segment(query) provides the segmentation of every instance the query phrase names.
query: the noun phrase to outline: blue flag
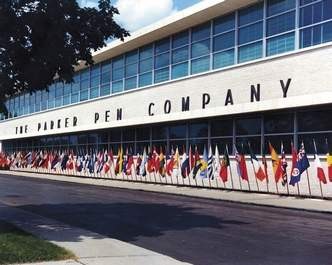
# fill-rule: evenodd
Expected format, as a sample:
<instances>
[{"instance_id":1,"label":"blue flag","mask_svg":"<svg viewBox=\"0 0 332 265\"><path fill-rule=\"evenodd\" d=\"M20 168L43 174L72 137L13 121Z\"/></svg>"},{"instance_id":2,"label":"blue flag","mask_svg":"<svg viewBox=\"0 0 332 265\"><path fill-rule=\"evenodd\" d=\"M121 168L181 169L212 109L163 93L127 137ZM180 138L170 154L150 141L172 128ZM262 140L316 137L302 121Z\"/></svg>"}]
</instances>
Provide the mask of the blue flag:
<instances>
[{"instance_id":1,"label":"blue flag","mask_svg":"<svg viewBox=\"0 0 332 265\"><path fill-rule=\"evenodd\" d=\"M291 175L291 179L289 184L294 186L294 185L300 181L301 175L302 173L308 169L310 165L307 157L306 154L303 142L302 141L301 147L297 156L297 160L296 165L293 170Z\"/></svg>"}]
</instances>

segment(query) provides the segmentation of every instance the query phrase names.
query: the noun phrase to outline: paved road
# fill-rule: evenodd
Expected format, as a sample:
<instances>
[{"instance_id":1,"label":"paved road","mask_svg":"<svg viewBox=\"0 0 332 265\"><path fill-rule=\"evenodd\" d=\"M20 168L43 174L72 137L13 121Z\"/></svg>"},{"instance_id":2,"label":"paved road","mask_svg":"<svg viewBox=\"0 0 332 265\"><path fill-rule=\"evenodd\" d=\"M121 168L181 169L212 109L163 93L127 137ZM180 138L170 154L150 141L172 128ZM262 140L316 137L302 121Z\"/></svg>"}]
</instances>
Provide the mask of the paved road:
<instances>
[{"instance_id":1,"label":"paved road","mask_svg":"<svg viewBox=\"0 0 332 265\"><path fill-rule=\"evenodd\" d=\"M154 193L58 182L53 181L0 175L0 201L13 206L101 234L127 242L194 264L268 265L304 264L309 265L330 265L332 261L332 215L253 206L209 200ZM72 238L73 242L81 239Z\"/></svg>"}]
</instances>

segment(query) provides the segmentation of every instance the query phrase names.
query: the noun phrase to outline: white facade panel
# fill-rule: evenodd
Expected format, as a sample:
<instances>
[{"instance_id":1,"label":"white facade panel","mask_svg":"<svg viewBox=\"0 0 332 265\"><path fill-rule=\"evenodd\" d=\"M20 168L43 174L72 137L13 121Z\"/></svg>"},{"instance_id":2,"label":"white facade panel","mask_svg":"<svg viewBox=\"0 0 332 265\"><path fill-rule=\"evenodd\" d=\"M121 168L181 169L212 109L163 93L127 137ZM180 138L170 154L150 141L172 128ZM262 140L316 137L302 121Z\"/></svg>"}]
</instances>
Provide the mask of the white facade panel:
<instances>
[{"instance_id":1,"label":"white facade panel","mask_svg":"<svg viewBox=\"0 0 332 265\"><path fill-rule=\"evenodd\" d=\"M243 65L238 65L222 71L217 71L149 87L130 91L115 95L78 104L1 122L0 123L0 140L75 132L106 128L191 119L216 116L309 106L332 103L332 80L330 76L332 72L332 45L325 46L258 61ZM259 83L260 89L260 101L251 102L251 85L257 89ZM190 96L190 111L182 111L182 99ZM234 104L225 105L227 94L231 92ZM203 109L202 103L204 94L209 94L210 100ZM117 121L117 109L122 109L122 119ZM170 113L165 114L165 101L167 111L170 103L171 107ZM286 98L282 87L286 88L289 84ZM149 107L152 102L151 111L152 116L149 115ZM95 120L99 114L99 120Z\"/></svg>"}]
</instances>

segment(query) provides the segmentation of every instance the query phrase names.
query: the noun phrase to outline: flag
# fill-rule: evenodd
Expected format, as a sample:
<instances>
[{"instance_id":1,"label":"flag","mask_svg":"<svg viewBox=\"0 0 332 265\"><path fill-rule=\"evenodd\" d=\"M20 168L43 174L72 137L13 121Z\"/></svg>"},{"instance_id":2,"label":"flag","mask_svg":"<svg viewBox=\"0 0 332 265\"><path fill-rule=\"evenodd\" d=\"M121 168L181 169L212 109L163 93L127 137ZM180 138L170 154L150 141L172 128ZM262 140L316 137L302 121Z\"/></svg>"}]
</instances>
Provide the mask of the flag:
<instances>
[{"instance_id":1,"label":"flag","mask_svg":"<svg viewBox=\"0 0 332 265\"><path fill-rule=\"evenodd\" d=\"M282 165L281 160L278 155L271 143L269 141L269 146L271 157L273 170L276 183L280 182L279 181L282 177Z\"/></svg>"},{"instance_id":2,"label":"flag","mask_svg":"<svg viewBox=\"0 0 332 265\"><path fill-rule=\"evenodd\" d=\"M147 173L146 171L146 167L147 159L146 149L144 147L144 149L142 157L142 161L140 165L139 174L141 176L145 177Z\"/></svg>"},{"instance_id":3,"label":"flag","mask_svg":"<svg viewBox=\"0 0 332 265\"><path fill-rule=\"evenodd\" d=\"M214 160L213 158L212 149L210 145L209 150L207 162L207 174L208 178L213 180L214 178L214 172L213 168Z\"/></svg>"},{"instance_id":4,"label":"flag","mask_svg":"<svg viewBox=\"0 0 332 265\"><path fill-rule=\"evenodd\" d=\"M174 151L172 148L171 153L169 156L169 157L166 167L166 173L168 176L172 176L174 165L175 161L174 160Z\"/></svg>"},{"instance_id":5,"label":"flag","mask_svg":"<svg viewBox=\"0 0 332 265\"><path fill-rule=\"evenodd\" d=\"M195 149L194 158L193 162L194 161L192 174L194 179L195 179L200 168L202 164L201 163L200 154L199 156L198 150L196 145Z\"/></svg>"},{"instance_id":6,"label":"flag","mask_svg":"<svg viewBox=\"0 0 332 265\"><path fill-rule=\"evenodd\" d=\"M127 161L125 171L126 175L131 175L132 173L132 168L134 164L133 156L131 150L127 153Z\"/></svg>"},{"instance_id":7,"label":"flag","mask_svg":"<svg viewBox=\"0 0 332 265\"><path fill-rule=\"evenodd\" d=\"M326 140L327 153L326 160L328 168L328 173L329 181L332 182L332 153L330 151L329 145L327 139Z\"/></svg>"},{"instance_id":8,"label":"flag","mask_svg":"<svg viewBox=\"0 0 332 265\"><path fill-rule=\"evenodd\" d=\"M250 156L256 178L262 181L267 178L266 177L265 172L264 173L263 167L254 153L249 143Z\"/></svg>"},{"instance_id":9,"label":"flag","mask_svg":"<svg viewBox=\"0 0 332 265\"><path fill-rule=\"evenodd\" d=\"M267 161L265 152L263 151L262 159L262 163L264 168L264 172L266 176L266 180L267 182L269 181L268 174Z\"/></svg>"},{"instance_id":10,"label":"flag","mask_svg":"<svg viewBox=\"0 0 332 265\"><path fill-rule=\"evenodd\" d=\"M189 148L189 170L191 173L195 165L195 157L192 151L191 145Z\"/></svg>"},{"instance_id":11,"label":"flag","mask_svg":"<svg viewBox=\"0 0 332 265\"><path fill-rule=\"evenodd\" d=\"M113 154L111 149L109 152L105 151L105 160L106 160L103 166L103 170L104 174L108 174L108 173L110 170L113 163Z\"/></svg>"},{"instance_id":12,"label":"flag","mask_svg":"<svg viewBox=\"0 0 332 265\"><path fill-rule=\"evenodd\" d=\"M154 172L155 168L155 160L154 153L151 152L150 147L148 149L147 164L147 171L150 173Z\"/></svg>"},{"instance_id":13,"label":"flag","mask_svg":"<svg viewBox=\"0 0 332 265\"><path fill-rule=\"evenodd\" d=\"M208 174L207 170L208 166L208 156L207 152L206 147L204 147L203 156L201 159L200 165L201 164L199 169L200 171L200 177L202 178L206 178L208 177L207 172Z\"/></svg>"},{"instance_id":14,"label":"flag","mask_svg":"<svg viewBox=\"0 0 332 265\"><path fill-rule=\"evenodd\" d=\"M237 163L237 170L238 176L239 176L244 180L248 181L249 180L248 175L245 159L244 153L243 150L243 145L242 148L241 153L239 153L235 145L234 144L235 158L235 159Z\"/></svg>"},{"instance_id":15,"label":"flag","mask_svg":"<svg viewBox=\"0 0 332 265\"><path fill-rule=\"evenodd\" d=\"M184 152L182 156L181 173L182 177L185 178L190 174L189 160L189 156L188 158L187 155L185 151Z\"/></svg>"},{"instance_id":16,"label":"flag","mask_svg":"<svg viewBox=\"0 0 332 265\"><path fill-rule=\"evenodd\" d=\"M140 175L140 167L142 162L142 158L139 153L137 153L137 157L135 166L136 172L135 170L136 174L136 175Z\"/></svg>"},{"instance_id":17,"label":"flag","mask_svg":"<svg viewBox=\"0 0 332 265\"><path fill-rule=\"evenodd\" d=\"M160 148L159 161L159 174L163 177L165 177L166 173L166 167L165 169L166 163L166 161L165 156L162 150L162 148Z\"/></svg>"},{"instance_id":18,"label":"flag","mask_svg":"<svg viewBox=\"0 0 332 265\"><path fill-rule=\"evenodd\" d=\"M116 175L121 173L123 170L123 152L122 147L119 147L118 154L116 162L115 173Z\"/></svg>"},{"instance_id":19,"label":"flag","mask_svg":"<svg viewBox=\"0 0 332 265\"><path fill-rule=\"evenodd\" d=\"M158 153L156 149L156 147L154 147L153 153L154 169L156 173L159 172L160 166L160 158Z\"/></svg>"},{"instance_id":20,"label":"flag","mask_svg":"<svg viewBox=\"0 0 332 265\"><path fill-rule=\"evenodd\" d=\"M219 175L223 182L227 182L228 180L228 168L230 165L230 163L228 151L228 146L226 145L224 154L222 159L221 166L220 170Z\"/></svg>"},{"instance_id":21,"label":"flag","mask_svg":"<svg viewBox=\"0 0 332 265\"><path fill-rule=\"evenodd\" d=\"M220 161L220 157L218 147L216 143L215 150L214 165L213 164L214 168L214 175L217 177L220 171L221 166Z\"/></svg>"},{"instance_id":22,"label":"flag","mask_svg":"<svg viewBox=\"0 0 332 265\"><path fill-rule=\"evenodd\" d=\"M302 141L301 147L297 155L296 164L293 170L292 171L291 179L289 184L294 186L294 185L300 181L301 174L308 169L310 165L307 157L305 151L304 144Z\"/></svg>"},{"instance_id":23,"label":"flag","mask_svg":"<svg viewBox=\"0 0 332 265\"><path fill-rule=\"evenodd\" d=\"M319 158L317 152L316 144L314 139L313 138L314 152L315 150L314 157L315 165L317 173L317 178L318 176L319 181L324 182L322 183L327 184L327 182L325 174Z\"/></svg>"},{"instance_id":24,"label":"flag","mask_svg":"<svg viewBox=\"0 0 332 265\"><path fill-rule=\"evenodd\" d=\"M281 143L281 159L280 161L281 165L282 185L284 186L286 185L288 180L287 177L287 168L288 164L286 160L285 152L284 150L283 143Z\"/></svg>"}]
</instances>

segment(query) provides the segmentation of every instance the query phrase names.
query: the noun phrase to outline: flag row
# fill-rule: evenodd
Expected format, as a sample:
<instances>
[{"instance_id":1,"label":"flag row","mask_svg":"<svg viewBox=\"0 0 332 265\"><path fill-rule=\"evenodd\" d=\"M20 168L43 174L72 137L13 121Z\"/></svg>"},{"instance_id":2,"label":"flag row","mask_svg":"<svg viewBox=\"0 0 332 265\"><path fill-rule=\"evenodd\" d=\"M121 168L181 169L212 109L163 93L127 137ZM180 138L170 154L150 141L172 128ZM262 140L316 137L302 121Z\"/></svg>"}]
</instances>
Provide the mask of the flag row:
<instances>
[{"instance_id":1,"label":"flag row","mask_svg":"<svg viewBox=\"0 0 332 265\"><path fill-rule=\"evenodd\" d=\"M107 150L85 153L82 151L76 154L72 151L68 150L64 151L42 151L20 152L9 154L0 153L0 167L17 168L45 169L53 171L67 171L83 172L93 174L114 174L137 175L145 177L148 174L157 174L163 177L176 175L185 178L190 177L194 178L211 179L219 178L225 183L229 180L229 176L233 174L230 165L230 156L227 144L220 156L218 147L216 144L214 151L211 146L204 149L203 154L199 154L197 147L194 148L190 147L188 151L180 155L178 148L174 149L168 154L163 152L161 147L158 153L157 148L146 148L141 154L133 155L129 148L124 152L123 148L119 148L117 155L113 155L113 150ZM281 143L281 149L279 155L270 142L269 147L272 164L271 164L274 177L276 183L295 185L301 180L301 176L310 166L305 150L303 142L297 151L293 145L291 146L292 154L292 163L289 168L286 158L283 143ZM244 181L249 181L248 167L252 166L256 180L263 181L269 181L267 156L263 155L260 162L248 142L250 156L250 166L246 160L244 152L233 145L233 153L236 164L236 173L239 178ZM314 161L317 177L321 183L327 184L328 180L332 183L332 155L326 154L327 170L327 175L318 156L315 141L313 141L315 150Z\"/></svg>"}]
</instances>

